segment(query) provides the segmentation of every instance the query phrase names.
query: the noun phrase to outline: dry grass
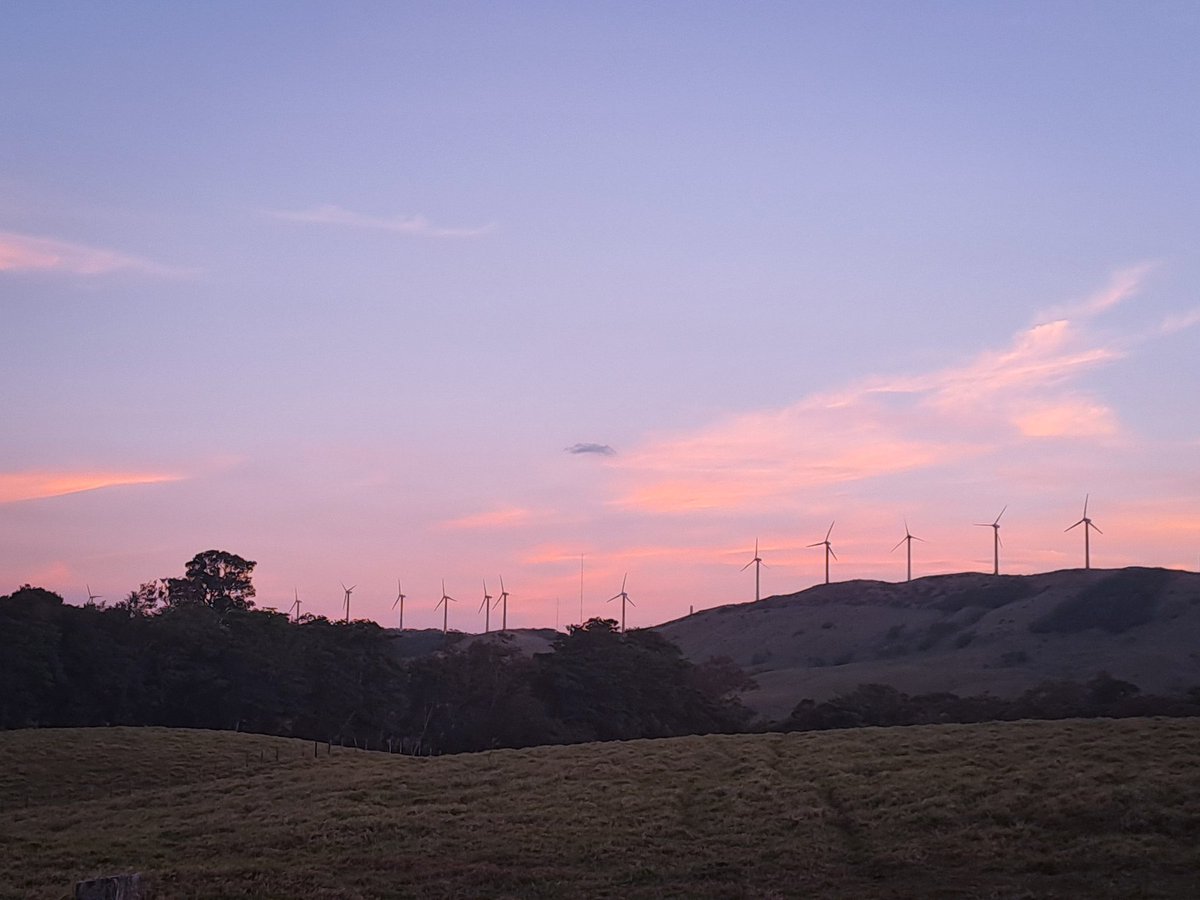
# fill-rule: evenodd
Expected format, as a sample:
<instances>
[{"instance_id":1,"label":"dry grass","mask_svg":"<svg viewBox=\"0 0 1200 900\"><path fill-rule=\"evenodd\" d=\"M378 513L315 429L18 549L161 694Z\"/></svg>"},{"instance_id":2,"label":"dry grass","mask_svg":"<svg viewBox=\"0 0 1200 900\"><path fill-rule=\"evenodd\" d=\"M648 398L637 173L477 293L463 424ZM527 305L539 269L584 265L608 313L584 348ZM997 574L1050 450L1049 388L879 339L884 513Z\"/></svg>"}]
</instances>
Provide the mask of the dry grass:
<instances>
[{"instance_id":1,"label":"dry grass","mask_svg":"<svg viewBox=\"0 0 1200 900\"><path fill-rule=\"evenodd\" d=\"M75 880L101 873L138 870L153 877L161 896L170 897L963 897L1200 897L1200 720L1122 720L873 729L827 733L690 738L506 751L421 760L337 749L313 759L311 743L245 735L146 729L56 730L0 733L6 770L0 777L0 897L65 897Z\"/></svg>"}]
</instances>

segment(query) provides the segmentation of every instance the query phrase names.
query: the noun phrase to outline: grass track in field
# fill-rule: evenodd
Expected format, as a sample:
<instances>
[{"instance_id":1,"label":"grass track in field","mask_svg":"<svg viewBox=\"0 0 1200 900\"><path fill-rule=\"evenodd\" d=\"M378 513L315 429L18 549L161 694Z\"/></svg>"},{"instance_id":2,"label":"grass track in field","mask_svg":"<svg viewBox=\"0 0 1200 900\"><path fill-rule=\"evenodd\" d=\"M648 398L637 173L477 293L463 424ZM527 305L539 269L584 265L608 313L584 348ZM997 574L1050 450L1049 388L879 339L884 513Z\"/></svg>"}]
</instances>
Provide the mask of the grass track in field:
<instances>
[{"instance_id":1,"label":"grass track in field","mask_svg":"<svg viewBox=\"0 0 1200 900\"><path fill-rule=\"evenodd\" d=\"M5 770L0 777L0 897L66 897L76 879L135 869L152 876L162 897L798 897L1200 897L1200 720L1101 720L903 728L781 735L716 736L543 748L418 759L323 747L314 760L312 743L242 734L158 729L49 730L0 733Z\"/></svg>"}]
</instances>

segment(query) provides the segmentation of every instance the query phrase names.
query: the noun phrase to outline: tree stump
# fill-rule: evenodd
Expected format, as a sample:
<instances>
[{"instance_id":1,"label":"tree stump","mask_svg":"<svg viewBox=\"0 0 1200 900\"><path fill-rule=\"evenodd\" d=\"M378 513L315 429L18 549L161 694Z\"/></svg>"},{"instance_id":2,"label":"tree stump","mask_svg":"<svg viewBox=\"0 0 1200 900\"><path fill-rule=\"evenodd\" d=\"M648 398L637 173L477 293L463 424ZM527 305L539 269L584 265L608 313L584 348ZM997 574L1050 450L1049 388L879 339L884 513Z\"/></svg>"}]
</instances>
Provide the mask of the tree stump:
<instances>
[{"instance_id":1,"label":"tree stump","mask_svg":"<svg viewBox=\"0 0 1200 900\"><path fill-rule=\"evenodd\" d=\"M75 886L74 900L149 900L150 894L139 873L133 873L103 877L77 882Z\"/></svg>"}]
</instances>

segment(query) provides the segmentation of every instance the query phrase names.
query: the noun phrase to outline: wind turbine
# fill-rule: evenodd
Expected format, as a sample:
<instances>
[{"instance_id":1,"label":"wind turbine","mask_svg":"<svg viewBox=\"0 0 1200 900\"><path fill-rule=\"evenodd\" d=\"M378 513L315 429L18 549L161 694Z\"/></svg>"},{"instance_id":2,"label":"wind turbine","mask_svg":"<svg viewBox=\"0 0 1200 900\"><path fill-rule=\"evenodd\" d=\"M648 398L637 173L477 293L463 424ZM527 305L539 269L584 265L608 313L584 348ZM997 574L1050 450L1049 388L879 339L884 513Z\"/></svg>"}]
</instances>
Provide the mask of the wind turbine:
<instances>
[{"instance_id":1,"label":"wind turbine","mask_svg":"<svg viewBox=\"0 0 1200 900\"><path fill-rule=\"evenodd\" d=\"M351 593L356 588L356 584L347 588L342 582L342 586L345 592L344 607L345 605L344 620L347 624L350 620Z\"/></svg>"},{"instance_id":2,"label":"wind turbine","mask_svg":"<svg viewBox=\"0 0 1200 900\"><path fill-rule=\"evenodd\" d=\"M1085 495L1085 501L1082 518L1070 527L1066 529L1064 533L1069 531L1080 525L1084 525L1085 545L1085 569L1090 569L1090 530L1094 530L1098 533L1103 533L1092 521L1087 515L1088 502L1090 495Z\"/></svg>"},{"instance_id":3,"label":"wind turbine","mask_svg":"<svg viewBox=\"0 0 1200 900\"><path fill-rule=\"evenodd\" d=\"M621 611L621 633L625 634L626 608L626 603L633 606L636 606L629 597L625 589L627 577L627 572L623 578L621 591L605 602L610 602L619 598L622 604Z\"/></svg>"},{"instance_id":4,"label":"wind turbine","mask_svg":"<svg viewBox=\"0 0 1200 900\"><path fill-rule=\"evenodd\" d=\"M398 595L396 599L393 603L392 609L395 610L399 605L399 616L398 629L403 630L404 601L407 596L403 594L400 580L398 578Z\"/></svg>"},{"instance_id":5,"label":"wind turbine","mask_svg":"<svg viewBox=\"0 0 1200 900\"><path fill-rule=\"evenodd\" d=\"M505 589L502 576L500 575L501 593L497 599L497 604L501 605L502 609L502 624L501 631L507 631L507 601L509 594Z\"/></svg>"},{"instance_id":6,"label":"wind turbine","mask_svg":"<svg viewBox=\"0 0 1200 900\"><path fill-rule=\"evenodd\" d=\"M764 564L762 560L759 556L758 541L756 538L754 557L752 560L742 567L741 571L745 571L751 565L755 565L755 601L757 602L760 598L760 569Z\"/></svg>"},{"instance_id":7,"label":"wind turbine","mask_svg":"<svg viewBox=\"0 0 1200 900\"><path fill-rule=\"evenodd\" d=\"M443 634L448 633L448 602L458 602L453 598L446 594L445 589L444 578L442 581L443 594L437 605L435 605L435 612L438 607L443 607Z\"/></svg>"},{"instance_id":8,"label":"wind turbine","mask_svg":"<svg viewBox=\"0 0 1200 900\"><path fill-rule=\"evenodd\" d=\"M993 523L973 523L979 527L992 527L994 530L994 575L999 575L999 549L1002 544L999 534L1000 525L999 524L1000 520L1007 508L1006 504Z\"/></svg>"},{"instance_id":9,"label":"wind turbine","mask_svg":"<svg viewBox=\"0 0 1200 900\"><path fill-rule=\"evenodd\" d=\"M831 557L836 560L836 554L832 549L830 537L835 522L831 522L830 528L828 530L825 540L808 545L809 548L813 547L824 546L825 550L825 584L830 584L830 571L829 562Z\"/></svg>"},{"instance_id":10,"label":"wind turbine","mask_svg":"<svg viewBox=\"0 0 1200 900\"><path fill-rule=\"evenodd\" d=\"M925 540L911 534L908 527L906 519L905 520L905 536L893 547L891 552L893 552L903 543L907 543L907 574L906 581L912 581L912 576L911 541L916 540L924 542Z\"/></svg>"},{"instance_id":11,"label":"wind turbine","mask_svg":"<svg viewBox=\"0 0 1200 900\"><path fill-rule=\"evenodd\" d=\"M95 601L102 598L103 595L96 595L91 592L90 585L85 584L87 592L89 604L94 604Z\"/></svg>"},{"instance_id":12,"label":"wind turbine","mask_svg":"<svg viewBox=\"0 0 1200 900\"><path fill-rule=\"evenodd\" d=\"M289 610L289 614L294 614L293 622L298 622L300 614L301 602L298 596L298 588L294 588L294 602L292 606Z\"/></svg>"},{"instance_id":13,"label":"wind turbine","mask_svg":"<svg viewBox=\"0 0 1200 900\"><path fill-rule=\"evenodd\" d=\"M484 589L483 598L479 611L485 612L485 634L489 633L490 629L490 610L492 606L491 602L494 598L487 592L486 581L484 579L483 584Z\"/></svg>"}]
</instances>

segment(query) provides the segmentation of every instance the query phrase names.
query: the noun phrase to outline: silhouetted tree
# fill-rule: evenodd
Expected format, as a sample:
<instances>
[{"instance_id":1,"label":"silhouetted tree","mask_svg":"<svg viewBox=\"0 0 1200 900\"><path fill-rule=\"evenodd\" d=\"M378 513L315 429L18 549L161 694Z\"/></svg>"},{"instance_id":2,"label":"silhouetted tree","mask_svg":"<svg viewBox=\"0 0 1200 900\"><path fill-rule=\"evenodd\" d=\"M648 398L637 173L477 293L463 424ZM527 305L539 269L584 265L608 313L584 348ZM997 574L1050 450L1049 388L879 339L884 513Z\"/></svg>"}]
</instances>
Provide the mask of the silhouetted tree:
<instances>
[{"instance_id":1,"label":"silhouetted tree","mask_svg":"<svg viewBox=\"0 0 1200 900\"><path fill-rule=\"evenodd\" d=\"M219 613L224 613L232 609L250 609L254 605L251 599L255 594L251 576L256 563L226 551L208 550L197 554L187 563L184 578L167 578L167 600L170 605L200 604L210 607Z\"/></svg>"},{"instance_id":2,"label":"silhouetted tree","mask_svg":"<svg viewBox=\"0 0 1200 900\"><path fill-rule=\"evenodd\" d=\"M130 615L147 615L167 604L168 600L168 592L166 583L162 580L156 580L142 584L135 590L130 592L127 596L113 604L114 608L124 610Z\"/></svg>"}]
</instances>

